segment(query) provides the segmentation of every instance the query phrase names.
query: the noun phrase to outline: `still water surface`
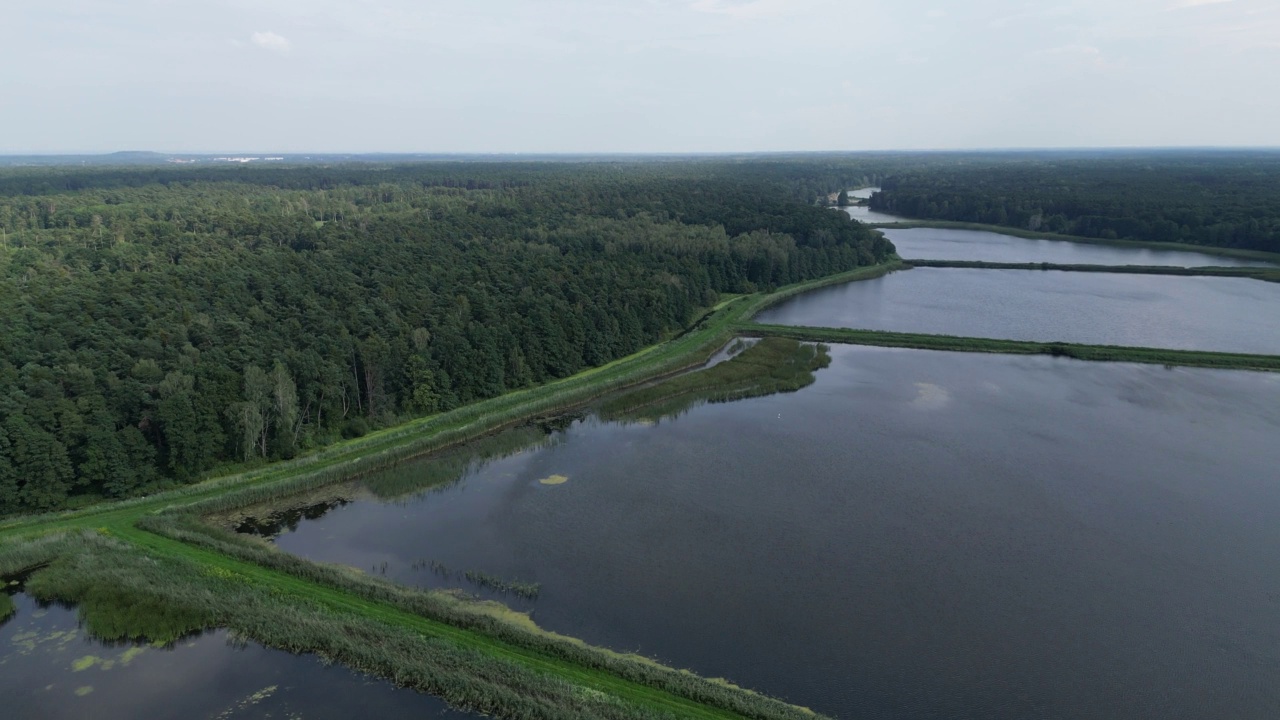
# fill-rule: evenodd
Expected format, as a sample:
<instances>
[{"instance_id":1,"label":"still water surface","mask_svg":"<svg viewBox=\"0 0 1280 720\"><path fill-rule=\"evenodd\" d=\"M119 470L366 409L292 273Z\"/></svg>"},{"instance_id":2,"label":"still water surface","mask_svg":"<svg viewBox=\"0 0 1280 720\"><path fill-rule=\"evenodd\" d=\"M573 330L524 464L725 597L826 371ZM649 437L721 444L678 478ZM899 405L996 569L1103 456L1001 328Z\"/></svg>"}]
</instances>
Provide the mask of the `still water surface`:
<instances>
[{"instance_id":1,"label":"still water surface","mask_svg":"<svg viewBox=\"0 0 1280 720\"><path fill-rule=\"evenodd\" d=\"M1027 262L1069 264L1238 267L1243 266L1270 266L1274 263L1238 259L1188 251L1176 251L1088 244L1058 240L1028 239L997 233L981 231L926 228L899 229L884 229L885 236L896 246L899 257L917 259L980 261L1023 263Z\"/></svg>"},{"instance_id":2,"label":"still water surface","mask_svg":"<svg viewBox=\"0 0 1280 720\"><path fill-rule=\"evenodd\" d=\"M107 644L89 638L78 625L76 611L56 605L43 606L21 592L15 596L18 613L0 626L0 707L5 718L82 718L131 720L137 718L314 718L400 717L460 718L479 717L450 710L441 700L363 676L339 666L327 666L314 657L293 655L252 644L238 646L228 643L224 630L177 643L168 649L136 644Z\"/></svg>"},{"instance_id":3,"label":"still water surface","mask_svg":"<svg viewBox=\"0 0 1280 720\"><path fill-rule=\"evenodd\" d=\"M426 561L542 584L537 600L518 602L544 627L738 682L842 718L1280 717L1280 480L1280 375L1020 357L837 346L815 384L796 393L700 407L654 424L579 420L531 450L473 467L456 483L389 502L358 494L347 504L295 520L276 540L283 549L311 558L365 567L415 585L449 584ZM428 475L431 460L395 470Z\"/></svg>"},{"instance_id":4,"label":"still water surface","mask_svg":"<svg viewBox=\"0 0 1280 720\"><path fill-rule=\"evenodd\" d=\"M1027 270L985 270L942 268L916 268L879 278L823 288L790 299L757 315L760 323L866 329L978 337L1271 354L1280 354L1280 284L1244 278L1190 277Z\"/></svg>"}]
</instances>

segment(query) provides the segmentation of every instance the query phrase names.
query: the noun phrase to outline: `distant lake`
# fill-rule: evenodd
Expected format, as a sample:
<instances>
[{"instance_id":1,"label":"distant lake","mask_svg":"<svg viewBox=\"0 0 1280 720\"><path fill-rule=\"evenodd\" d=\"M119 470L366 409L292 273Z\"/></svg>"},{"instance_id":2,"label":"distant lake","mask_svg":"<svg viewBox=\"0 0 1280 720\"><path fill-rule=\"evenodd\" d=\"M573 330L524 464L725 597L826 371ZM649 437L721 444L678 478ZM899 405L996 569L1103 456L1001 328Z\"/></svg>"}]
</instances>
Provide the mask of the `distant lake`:
<instances>
[{"instance_id":1,"label":"distant lake","mask_svg":"<svg viewBox=\"0 0 1280 720\"><path fill-rule=\"evenodd\" d=\"M286 552L354 566L417 586L456 586L489 594L457 577L465 569L542 584L537 600L506 599L545 627L617 649L639 652L845 718L1280 718L1280 481L1280 375L1024 357L835 346L832 367L818 372L816 384L795 393L699 407L653 424L576 420L519 454L473 465L450 485L390 499L355 489L346 503L294 516L276 541ZM395 468L395 479L433 476L434 459Z\"/></svg>"},{"instance_id":2,"label":"distant lake","mask_svg":"<svg viewBox=\"0 0 1280 720\"><path fill-rule=\"evenodd\" d=\"M58 605L42 606L25 594L16 594L17 615L0 625L0 693L6 718L129 720L140 718L297 718L341 720L360 717L431 717L459 719L477 716L450 710L441 699L396 687L339 666L327 665L314 656L298 656L253 644L232 645L225 631L212 632L162 648L132 643L105 643L91 639L79 626L76 611Z\"/></svg>"},{"instance_id":3,"label":"distant lake","mask_svg":"<svg viewBox=\"0 0 1280 720\"><path fill-rule=\"evenodd\" d=\"M899 229L888 228L882 231L895 246L900 257L912 259L957 260L975 260L993 262L1039 262L1065 264L1192 266L1269 266L1274 264L1261 261L1244 260L1189 251L1156 250L1133 247L1099 245L1058 240L1028 239L993 232L929 228Z\"/></svg>"},{"instance_id":4,"label":"distant lake","mask_svg":"<svg viewBox=\"0 0 1280 720\"><path fill-rule=\"evenodd\" d=\"M757 315L759 323L837 327L1008 339L1157 347L1280 355L1280 284L1250 279L1140 275L1051 271L918 268L875 279L828 287L794 297Z\"/></svg>"},{"instance_id":5,"label":"distant lake","mask_svg":"<svg viewBox=\"0 0 1280 720\"><path fill-rule=\"evenodd\" d=\"M875 224L903 222L911 219L875 211L865 206L849 206L841 209L853 219L864 223ZM859 189L848 193L849 197L856 198L869 199L873 193L879 191L878 187Z\"/></svg>"}]
</instances>

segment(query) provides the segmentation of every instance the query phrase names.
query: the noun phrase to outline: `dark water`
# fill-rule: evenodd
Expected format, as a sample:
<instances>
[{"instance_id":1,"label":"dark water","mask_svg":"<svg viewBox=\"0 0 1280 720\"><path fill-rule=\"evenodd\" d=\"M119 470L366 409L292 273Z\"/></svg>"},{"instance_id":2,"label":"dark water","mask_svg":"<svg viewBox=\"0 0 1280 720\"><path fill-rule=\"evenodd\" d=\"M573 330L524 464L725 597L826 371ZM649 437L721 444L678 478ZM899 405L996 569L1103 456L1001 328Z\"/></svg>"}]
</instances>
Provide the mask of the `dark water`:
<instances>
[{"instance_id":1,"label":"dark water","mask_svg":"<svg viewBox=\"0 0 1280 720\"><path fill-rule=\"evenodd\" d=\"M824 288L797 296L759 314L755 320L763 323L867 329L1023 340L1052 341L1269 354L1280 354L1280 284L1242 278L1187 277L1047 271L916 268L875 279Z\"/></svg>"},{"instance_id":2,"label":"dark water","mask_svg":"<svg viewBox=\"0 0 1280 720\"><path fill-rule=\"evenodd\" d=\"M441 700L359 675L339 666L327 666L314 657L297 656L251 644L239 647L228 643L226 632L216 632L178 643L171 649L131 644L105 644L87 637L78 625L75 611L58 606L43 607L21 593L15 597L19 613L0 627L0 707L5 718L29 720L40 718L93 718L97 720L148 718L312 718L403 717L458 718L477 717L449 710Z\"/></svg>"},{"instance_id":3,"label":"dark water","mask_svg":"<svg viewBox=\"0 0 1280 720\"><path fill-rule=\"evenodd\" d=\"M1026 239L992 232L925 228L910 229L884 229L885 236L894 243L900 257L915 259L954 260L1025 263L1038 262L1065 264L1138 265L1179 266L1271 266L1268 262L1235 259L1202 253L1108 246L1055 240Z\"/></svg>"},{"instance_id":4,"label":"dark water","mask_svg":"<svg viewBox=\"0 0 1280 720\"><path fill-rule=\"evenodd\" d=\"M1280 375L840 346L813 385L796 393L700 407L655 425L576 422L553 443L473 469L457 484L397 501L357 499L278 537L281 548L309 557L369 568L385 563L387 576L421 585L442 583L423 560L542 584L541 596L524 604L542 626L737 682L843 718L1280 718L1280 485ZM399 471L430 474L428 461ZM555 474L568 478L557 486L539 482Z\"/></svg>"}]
</instances>

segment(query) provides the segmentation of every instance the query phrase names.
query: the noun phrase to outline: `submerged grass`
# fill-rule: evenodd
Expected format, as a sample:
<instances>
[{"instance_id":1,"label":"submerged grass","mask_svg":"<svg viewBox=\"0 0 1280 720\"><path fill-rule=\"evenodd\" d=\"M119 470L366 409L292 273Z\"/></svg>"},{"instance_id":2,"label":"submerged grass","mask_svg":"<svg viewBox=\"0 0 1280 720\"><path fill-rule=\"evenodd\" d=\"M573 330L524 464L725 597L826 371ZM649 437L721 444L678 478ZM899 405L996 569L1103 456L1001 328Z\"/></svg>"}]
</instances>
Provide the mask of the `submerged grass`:
<instances>
[{"instance_id":1,"label":"submerged grass","mask_svg":"<svg viewBox=\"0 0 1280 720\"><path fill-rule=\"evenodd\" d=\"M1131 362L1181 366L1261 371L1280 371L1280 356L1084 344L1009 340L838 328L771 325L748 323L737 326L741 334L762 337L780 337L798 340L934 350L1015 354L1040 354L1094 361Z\"/></svg>"},{"instance_id":2,"label":"submerged grass","mask_svg":"<svg viewBox=\"0 0 1280 720\"><path fill-rule=\"evenodd\" d=\"M722 402L798 390L812 383L815 371L829 366L830 358L826 346L809 344L781 337L769 337L744 349L729 360L702 371L681 375L657 384L630 391L606 400L597 411L605 420L628 419L654 419L678 413L700 402Z\"/></svg>"}]
</instances>

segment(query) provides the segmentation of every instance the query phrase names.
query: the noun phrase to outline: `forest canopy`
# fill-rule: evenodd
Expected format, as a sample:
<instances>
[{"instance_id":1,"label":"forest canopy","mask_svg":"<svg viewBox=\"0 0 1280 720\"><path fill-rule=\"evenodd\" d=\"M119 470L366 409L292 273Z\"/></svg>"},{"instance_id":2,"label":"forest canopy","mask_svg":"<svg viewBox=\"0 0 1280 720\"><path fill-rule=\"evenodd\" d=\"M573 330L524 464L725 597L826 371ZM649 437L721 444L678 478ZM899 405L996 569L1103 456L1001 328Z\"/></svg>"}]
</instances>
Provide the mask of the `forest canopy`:
<instances>
[{"instance_id":1,"label":"forest canopy","mask_svg":"<svg viewBox=\"0 0 1280 720\"><path fill-rule=\"evenodd\" d=\"M320 166L261 169L17 169L0 174L0 513L42 510L189 482L222 465L281 458L374 428L557 378L629 354L682 328L723 293L750 292L883 261L894 249L879 235L812 201L833 186L866 181L867 168L834 167L806 177L799 166L701 163L641 164L433 163L410 166Z\"/></svg>"},{"instance_id":2,"label":"forest canopy","mask_svg":"<svg viewBox=\"0 0 1280 720\"><path fill-rule=\"evenodd\" d=\"M1263 151L1214 151L1147 153L978 158L968 162L904 169L888 176L870 202L872 209L918 218L983 223L1094 238L1186 243L1226 248L1280 252L1280 153Z\"/></svg>"}]
</instances>

